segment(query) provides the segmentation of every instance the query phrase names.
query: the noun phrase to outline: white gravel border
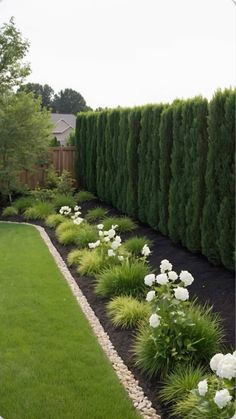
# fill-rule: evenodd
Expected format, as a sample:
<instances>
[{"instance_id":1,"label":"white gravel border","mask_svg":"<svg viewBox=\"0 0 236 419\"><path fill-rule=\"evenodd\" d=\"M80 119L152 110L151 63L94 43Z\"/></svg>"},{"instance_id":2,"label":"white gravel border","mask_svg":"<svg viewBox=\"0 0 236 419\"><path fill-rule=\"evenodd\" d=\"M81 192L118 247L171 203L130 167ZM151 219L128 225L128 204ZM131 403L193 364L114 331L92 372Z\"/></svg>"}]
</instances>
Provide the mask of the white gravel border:
<instances>
[{"instance_id":1,"label":"white gravel border","mask_svg":"<svg viewBox=\"0 0 236 419\"><path fill-rule=\"evenodd\" d=\"M77 284L59 253L52 243L44 228L38 225L22 222L2 221L0 222L16 224L23 224L33 226L38 230L42 238L46 244L55 261L63 276L67 282L71 290L82 310L89 322L97 339L110 361L119 379L122 383L129 395L129 396L132 401L134 406L142 415L144 419L161 419L161 416L157 414L156 410L152 407L152 403L148 400L138 382L121 359L110 340L108 335L103 328L100 322Z\"/></svg>"}]
</instances>

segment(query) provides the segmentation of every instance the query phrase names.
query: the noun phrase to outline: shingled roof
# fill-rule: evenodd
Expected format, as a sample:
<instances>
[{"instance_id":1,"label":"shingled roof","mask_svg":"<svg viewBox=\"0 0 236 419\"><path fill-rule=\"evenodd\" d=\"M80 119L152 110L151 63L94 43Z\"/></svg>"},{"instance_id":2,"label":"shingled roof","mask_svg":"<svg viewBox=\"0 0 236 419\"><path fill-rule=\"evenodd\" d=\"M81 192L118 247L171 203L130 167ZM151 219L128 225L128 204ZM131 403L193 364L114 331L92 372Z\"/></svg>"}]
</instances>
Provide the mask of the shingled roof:
<instances>
[{"instance_id":1,"label":"shingled roof","mask_svg":"<svg viewBox=\"0 0 236 419\"><path fill-rule=\"evenodd\" d=\"M66 114L52 113L51 116L52 122L54 123L54 127L53 132L56 133L62 133L69 128L71 128L75 129L76 119L75 115L71 114Z\"/></svg>"}]
</instances>

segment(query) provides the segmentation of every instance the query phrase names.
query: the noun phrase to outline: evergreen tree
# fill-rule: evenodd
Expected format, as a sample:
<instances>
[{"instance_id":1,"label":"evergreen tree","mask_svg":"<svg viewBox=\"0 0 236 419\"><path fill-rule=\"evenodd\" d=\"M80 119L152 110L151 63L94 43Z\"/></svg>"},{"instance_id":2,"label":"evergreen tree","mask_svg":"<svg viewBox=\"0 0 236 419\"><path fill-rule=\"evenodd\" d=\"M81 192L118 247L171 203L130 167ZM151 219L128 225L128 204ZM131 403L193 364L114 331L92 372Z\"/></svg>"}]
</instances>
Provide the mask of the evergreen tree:
<instances>
[{"instance_id":1,"label":"evergreen tree","mask_svg":"<svg viewBox=\"0 0 236 419\"><path fill-rule=\"evenodd\" d=\"M119 185L119 190L117 202L117 208L123 212L127 211L126 210L127 204L126 200L127 198L127 186L128 178L127 155L127 146L129 135L129 115L130 109L122 109L120 115L119 128L118 153L118 162L117 169L118 167L117 176L117 185Z\"/></svg>"},{"instance_id":2,"label":"evergreen tree","mask_svg":"<svg viewBox=\"0 0 236 419\"><path fill-rule=\"evenodd\" d=\"M160 124L160 165L159 198L159 215L160 219L159 224L159 229L164 235L168 235L168 224L169 214L168 210L169 200L169 193L171 178L171 157L173 141L173 110L172 106L167 106L169 107L165 108L162 114Z\"/></svg>"}]
</instances>

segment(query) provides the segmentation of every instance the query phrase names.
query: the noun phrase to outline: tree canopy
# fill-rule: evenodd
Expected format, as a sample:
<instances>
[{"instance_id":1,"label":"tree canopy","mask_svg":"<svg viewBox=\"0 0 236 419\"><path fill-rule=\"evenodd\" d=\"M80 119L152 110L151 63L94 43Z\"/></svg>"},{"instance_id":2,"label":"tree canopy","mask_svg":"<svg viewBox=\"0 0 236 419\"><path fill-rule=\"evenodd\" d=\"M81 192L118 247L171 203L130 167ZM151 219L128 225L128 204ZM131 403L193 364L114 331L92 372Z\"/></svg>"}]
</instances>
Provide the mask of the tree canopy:
<instances>
[{"instance_id":1,"label":"tree canopy","mask_svg":"<svg viewBox=\"0 0 236 419\"><path fill-rule=\"evenodd\" d=\"M29 42L23 39L20 31L16 28L15 23L13 18L11 18L9 23L5 23L0 29L0 92L21 85L26 76L30 75L30 66L22 61L27 53L29 46Z\"/></svg>"},{"instance_id":2,"label":"tree canopy","mask_svg":"<svg viewBox=\"0 0 236 419\"><path fill-rule=\"evenodd\" d=\"M33 93L33 95L37 98L41 97L41 102L42 106L47 108L48 110L52 105L52 104L54 97L54 90L47 84L42 85L38 83L28 83L21 86L18 91L24 91L28 93Z\"/></svg>"}]
</instances>

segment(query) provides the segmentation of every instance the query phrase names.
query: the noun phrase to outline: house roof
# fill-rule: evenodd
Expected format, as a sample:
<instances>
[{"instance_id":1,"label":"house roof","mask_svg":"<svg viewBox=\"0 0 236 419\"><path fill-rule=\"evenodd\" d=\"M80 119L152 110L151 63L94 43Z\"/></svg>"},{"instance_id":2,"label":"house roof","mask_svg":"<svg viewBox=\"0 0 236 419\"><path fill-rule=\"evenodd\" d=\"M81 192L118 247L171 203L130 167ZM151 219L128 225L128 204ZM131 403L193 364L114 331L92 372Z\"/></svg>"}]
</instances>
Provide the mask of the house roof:
<instances>
[{"instance_id":1,"label":"house roof","mask_svg":"<svg viewBox=\"0 0 236 419\"><path fill-rule=\"evenodd\" d=\"M51 116L52 122L54 123L54 127L53 132L56 133L62 133L68 129L68 128L72 128L75 129L76 119L75 115L71 114L64 114L52 113Z\"/></svg>"}]
</instances>

